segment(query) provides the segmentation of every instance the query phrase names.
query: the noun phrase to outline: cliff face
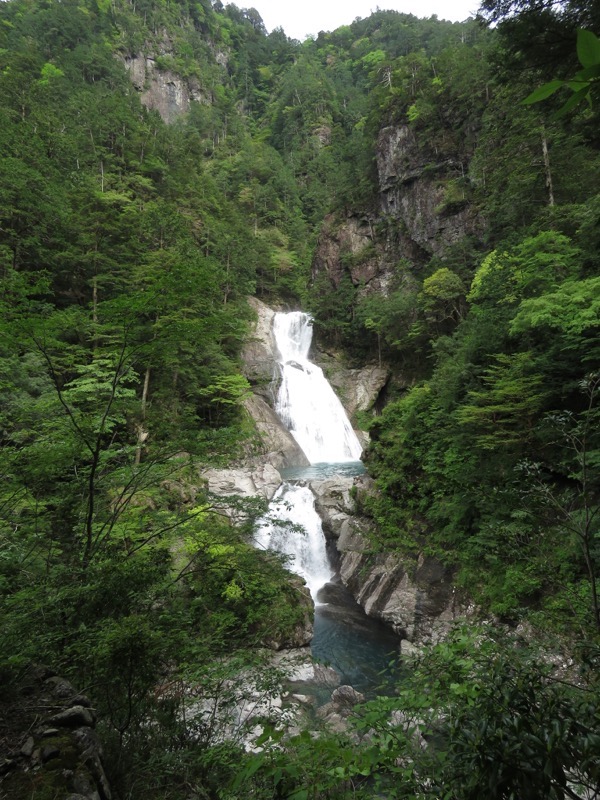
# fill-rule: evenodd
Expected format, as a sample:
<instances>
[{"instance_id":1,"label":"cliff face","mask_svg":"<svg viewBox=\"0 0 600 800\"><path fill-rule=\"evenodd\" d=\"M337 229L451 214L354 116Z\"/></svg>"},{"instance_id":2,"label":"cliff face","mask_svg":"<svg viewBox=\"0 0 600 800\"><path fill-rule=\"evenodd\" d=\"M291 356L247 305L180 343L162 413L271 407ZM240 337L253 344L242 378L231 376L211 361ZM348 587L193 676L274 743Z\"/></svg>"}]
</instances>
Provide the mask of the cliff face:
<instances>
[{"instance_id":1,"label":"cliff face","mask_svg":"<svg viewBox=\"0 0 600 800\"><path fill-rule=\"evenodd\" d=\"M455 621L473 614L476 610L459 595L452 582L453 572L434 558L422 555L413 561L396 553L384 553L374 546L371 534L372 521L356 513L354 494L374 491L369 478L339 478L310 482L316 497L316 507L322 519L325 533L337 552L339 577L369 616L379 619L392 627L403 639L418 645L439 641L445 637Z\"/></svg>"},{"instance_id":2,"label":"cliff face","mask_svg":"<svg viewBox=\"0 0 600 800\"><path fill-rule=\"evenodd\" d=\"M185 80L174 72L170 70L165 70L157 68L155 55L148 55L141 53L127 55L123 57L124 64L129 73L132 84L140 94L140 98L143 105L150 110L156 110L166 123L173 123L175 119L189 110L191 100L207 104L211 102L201 89L197 80Z\"/></svg>"},{"instance_id":3,"label":"cliff face","mask_svg":"<svg viewBox=\"0 0 600 800\"><path fill-rule=\"evenodd\" d=\"M134 88L139 92L142 104L150 110L156 110L167 124L171 124L179 117L189 111L190 105L193 101L208 105L212 104L212 97L210 91L203 87L199 78L194 76L184 77L164 65L175 59L175 49L168 32L164 30L159 40L153 43L147 42L139 52L122 54L120 57L128 73ZM227 53L212 48L215 63L223 70L227 68Z\"/></svg>"},{"instance_id":4,"label":"cliff face","mask_svg":"<svg viewBox=\"0 0 600 800\"><path fill-rule=\"evenodd\" d=\"M377 147L377 165L379 188L380 213L396 222L400 229L398 238L401 254L410 260L411 254L421 252L423 256L444 255L448 248L467 235L477 235L482 224L469 204L464 184L465 164L458 154L455 159L437 161L432 158L433 154L419 141L411 128L407 124L383 128L380 132Z\"/></svg>"},{"instance_id":5,"label":"cliff face","mask_svg":"<svg viewBox=\"0 0 600 800\"><path fill-rule=\"evenodd\" d=\"M444 256L450 247L467 236L479 237L483 229L483 222L469 202L467 174L467 158L460 154L439 161L408 125L396 125L383 128L379 133L376 151L378 186L378 205L375 213L368 215L351 214L341 220L332 215L325 220L313 262L313 279L325 271L335 288L339 285L344 273L348 273L353 284L364 293L387 294L393 283L396 289L399 281L413 279L411 273L428 262L432 256ZM399 260L407 261L408 269L398 270Z\"/></svg>"}]
</instances>

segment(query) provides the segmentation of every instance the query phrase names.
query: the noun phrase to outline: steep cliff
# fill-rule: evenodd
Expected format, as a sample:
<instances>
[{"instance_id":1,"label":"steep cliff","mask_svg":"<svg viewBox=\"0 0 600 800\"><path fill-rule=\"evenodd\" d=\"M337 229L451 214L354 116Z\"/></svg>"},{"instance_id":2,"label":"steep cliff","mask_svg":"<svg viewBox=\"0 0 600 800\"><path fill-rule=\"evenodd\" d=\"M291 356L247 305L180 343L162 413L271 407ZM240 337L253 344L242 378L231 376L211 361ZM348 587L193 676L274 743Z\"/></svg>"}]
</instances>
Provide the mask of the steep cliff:
<instances>
[{"instance_id":1,"label":"steep cliff","mask_svg":"<svg viewBox=\"0 0 600 800\"><path fill-rule=\"evenodd\" d=\"M358 512L353 498L358 494L374 490L369 478L338 478L310 482L316 497L316 507L322 519L325 533L337 552L338 562L337 567L341 581L350 591L368 615L381 620L392 627L402 638L418 645L437 641L445 636L455 620L472 614L475 610L453 586L453 571L434 558L421 554L415 559L406 558L396 553L386 553L375 545L371 534L373 522Z\"/></svg>"},{"instance_id":2,"label":"steep cliff","mask_svg":"<svg viewBox=\"0 0 600 800\"><path fill-rule=\"evenodd\" d=\"M386 295L391 288L400 288L402 283L414 283L414 276L434 256L443 257L456 244L466 237L478 238L483 232L483 221L470 203L468 180L468 157L461 153L440 160L408 124L397 124L380 129L376 145L377 193L376 207L369 213L350 212L344 217L330 215L325 219L313 261L312 281L326 273L335 289L339 286L345 273L360 293Z\"/></svg>"},{"instance_id":3,"label":"steep cliff","mask_svg":"<svg viewBox=\"0 0 600 800\"><path fill-rule=\"evenodd\" d=\"M150 110L156 110L167 124L171 124L179 117L188 112L193 101L207 105L211 104L213 99L212 92L209 86L214 80L214 76L209 74L203 75L202 64L197 63L191 72L178 63L178 47L171 34L165 29L159 35L147 40L137 50L118 54L134 87L140 94L140 99L143 105ZM227 53L211 45L207 39L204 56L211 66L204 69L206 73L221 73L224 78L228 61Z\"/></svg>"}]
</instances>

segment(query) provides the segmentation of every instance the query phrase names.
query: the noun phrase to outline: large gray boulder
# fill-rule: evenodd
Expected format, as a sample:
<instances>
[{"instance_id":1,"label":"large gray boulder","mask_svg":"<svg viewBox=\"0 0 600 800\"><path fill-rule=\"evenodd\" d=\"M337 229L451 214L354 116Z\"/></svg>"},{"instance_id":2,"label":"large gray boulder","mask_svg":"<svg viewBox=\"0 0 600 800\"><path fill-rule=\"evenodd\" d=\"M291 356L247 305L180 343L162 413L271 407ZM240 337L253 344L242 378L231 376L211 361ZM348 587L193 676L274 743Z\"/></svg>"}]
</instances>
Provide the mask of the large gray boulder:
<instances>
[{"instance_id":1,"label":"large gray boulder","mask_svg":"<svg viewBox=\"0 0 600 800\"><path fill-rule=\"evenodd\" d=\"M206 482L209 492L220 497L225 497L233 495L244 498L257 497L270 501L281 483L281 477L278 471L270 463L256 465L253 469L243 468L217 469L203 470L200 474L201 478Z\"/></svg>"}]
</instances>

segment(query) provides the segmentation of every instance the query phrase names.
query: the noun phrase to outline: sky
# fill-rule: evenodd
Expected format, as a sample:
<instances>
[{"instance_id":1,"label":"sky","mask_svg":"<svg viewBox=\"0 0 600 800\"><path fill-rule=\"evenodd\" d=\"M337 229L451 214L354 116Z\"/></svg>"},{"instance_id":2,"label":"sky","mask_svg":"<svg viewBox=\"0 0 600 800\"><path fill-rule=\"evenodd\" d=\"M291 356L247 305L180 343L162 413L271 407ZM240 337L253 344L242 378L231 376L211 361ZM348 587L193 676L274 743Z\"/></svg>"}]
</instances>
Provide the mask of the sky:
<instances>
[{"instance_id":1,"label":"sky","mask_svg":"<svg viewBox=\"0 0 600 800\"><path fill-rule=\"evenodd\" d=\"M289 37L302 40L308 35L317 35L321 30L330 31L342 25L350 24L356 17L366 18L379 7L383 10L391 9L404 13L409 13L422 18L436 14L441 19L460 21L474 15L479 5L478 0L386 0L318 0L253 0L242 3L237 0L238 7L254 7L260 14L268 31L281 26Z\"/></svg>"}]
</instances>

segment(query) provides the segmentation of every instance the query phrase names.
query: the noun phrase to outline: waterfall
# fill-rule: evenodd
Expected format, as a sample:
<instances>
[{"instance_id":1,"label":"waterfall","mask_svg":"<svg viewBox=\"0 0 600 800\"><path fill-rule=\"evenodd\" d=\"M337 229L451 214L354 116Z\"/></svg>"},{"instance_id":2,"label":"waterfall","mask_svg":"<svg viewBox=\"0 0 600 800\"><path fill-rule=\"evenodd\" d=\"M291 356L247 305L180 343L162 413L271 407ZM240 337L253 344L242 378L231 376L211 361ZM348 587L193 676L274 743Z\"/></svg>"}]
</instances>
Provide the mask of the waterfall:
<instances>
[{"instance_id":1,"label":"waterfall","mask_svg":"<svg viewBox=\"0 0 600 800\"><path fill-rule=\"evenodd\" d=\"M279 353L282 378L276 404L276 411L312 464L354 462L359 461L362 449L343 407L320 368L309 361L308 356L312 338L312 319L304 312L276 313L273 325L273 331ZM333 572L327 556L321 521L314 507L314 495L308 486L285 482L274 497L267 515L259 521L255 540L258 546L272 549L290 556L289 568L304 578L316 603L318 591L331 579Z\"/></svg>"},{"instance_id":2,"label":"waterfall","mask_svg":"<svg viewBox=\"0 0 600 800\"><path fill-rule=\"evenodd\" d=\"M315 601L319 589L332 578L332 572L327 555L321 521L315 509L313 492L306 486L284 483L274 497L268 514L261 522L255 540L257 545L285 554L290 557L288 568L303 577Z\"/></svg>"},{"instance_id":3,"label":"waterfall","mask_svg":"<svg viewBox=\"0 0 600 800\"><path fill-rule=\"evenodd\" d=\"M362 450L342 405L320 368L308 360L308 355L312 339L312 319L303 312L277 313L272 327L280 357L282 378L276 404L276 411L311 463L334 463L359 461Z\"/></svg>"}]
</instances>

